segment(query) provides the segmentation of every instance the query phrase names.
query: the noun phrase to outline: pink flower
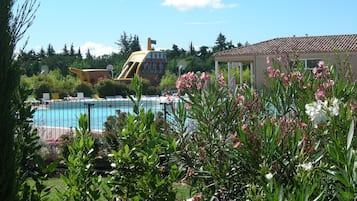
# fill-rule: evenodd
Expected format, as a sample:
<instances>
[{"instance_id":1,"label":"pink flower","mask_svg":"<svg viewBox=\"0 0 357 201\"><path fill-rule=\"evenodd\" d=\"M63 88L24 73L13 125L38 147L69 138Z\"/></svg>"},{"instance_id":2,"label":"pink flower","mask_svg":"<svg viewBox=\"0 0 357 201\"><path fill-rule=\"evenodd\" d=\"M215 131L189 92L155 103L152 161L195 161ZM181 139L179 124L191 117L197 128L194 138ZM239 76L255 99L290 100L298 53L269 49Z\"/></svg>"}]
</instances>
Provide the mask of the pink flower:
<instances>
[{"instance_id":1,"label":"pink flower","mask_svg":"<svg viewBox=\"0 0 357 201\"><path fill-rule=\"evenodd\" d=\"M286 75L284 75L283 78L283 84L285 85L289 85L289 77Z\"/></svg>"},{"instance_id":2,"label":"pink flower","mask_svg":"<svg viewBox=\"0 0 357 201\"><path fill-rule=\"evenodd\" d=\"M219 73L218 80L222 81L220 80L224 80L224 76L222 73L220 75Z\"/></svg>"},{"instance_id":3,"label":"pink flower","mask_svg":"<svg viewBox=\"0 0 357 201\"><path fill-rule=\"evenodd\" d=\"M185 83L185 88L189 89L190 88L192 87L192 83L188 82Z\"/></svg>"},{"instance_id":4,"label":"pink flower","mask_svg":"<svg viewBox=\"0 0 357 201\"><path fill-rule=\"evenodd\" d=\"M248 129L248 125L247 124L243 124L241 127L243 131L247 131Z\"/></svg>"},{"instance_id":5,"label":"pink flower","mask_svg":"<svg viewBox=\"0 0 357 201\"><path fill-rule=\"evenodd\" d=\"M291 74L291 78L294 79L299 75L299 72L295 71L294 70Z\"/></svg>"},{"instance_id":6,"label":"pink flower","mask_svg":"<svg viewBox=\"0 0 357 201\"><path fill-rule=\"evenodd\" d=\"M203 195L201 191L200 193L196 194L192 199L192 201L198 201L203 198Z\"/></svg>"},{"instance_id":7,"label":"pink flower","mask_svg":"<svg viewBox=\"0 0 357 201\"><path fill-rule=\"evenodd\" d=\"M268 66L267 69L268 74L269 73L273 72L273 67L272 66Z\"/></svg>"},{"instance_id":8,"label":"pink flower","mask_svg":"<svg viewBox=\"0 0 357 201\"><path fill-rule=\"evenodd\" d=\"M204 80L209 80L209 74L208 74L204 72L201 74L201 79Z\"/></svg>"},{"instance_id":9,"label":"pink flower","mask_svg":"<svg viewBox=\"0 0 357 201\"><path fill-rule=\"evenodd\" d=\"M330 74L330 71L328 66L324 66L322 69L324 74L327 76L331 75Z\"/></svg>"},{"instance_id":10,"label":"pink flower","mask_svg":"<svg viewBox=\"0 0 357 201\"><path fill-rule=\"evenodd\" d=\"M202 82L198 82L196 85L197 89L200 90L203 88L203 83Z\"/></svg>"},{"instance_id":11,"label":"pink flower","mask_svg":"<svg viewBox=\"0 0 357 201\"><path fill-rule=\"evenodd\" d=\"M305 123L301 123L301 127L302 129L306 129L307 128L307 124Z\"/></svg>"},{"instance_id":12,"label":"pink flower","mask_svg":"<svg viewBox=\"0 0 357 201\"><path fill-rule=\"evenodd\" d=\"M318 68L314 67L316 68L312 68L314 69L312 70L313 74L315 74L316 75L318 71Z\"/></svg>"},{"instance_id":13,"label":"pink flower","mask_svg":"<svg viewBox=\"0 0 357 201\"><path fill-rule=\"evenodd\" d=\"M318 67L322 68L324 65L324 61L319 61L318 66Z\"/></svg>"},{"instance_id":14,"label":"pink flower","mask_svg":"<svg viewBox=\"0 0 357 201\"><path fill-rule=\"evenodd\" d=\"M179 81L178 79L176 83L176 87L179 91L180 90L183 88L183 82L180 78Z\"/></svg>"},{"instance_id":15,"label":"pink flower","mask_svg":"<svg viewBox=\"0 0 357 201\"><path fill-rule=\"evenodd\" d=\"M244 96L240 95L239 94L236 98L236 102L239 103L243 103L244 101Z\"/></svg>"},{"instance_id":16,"label":"pink flower","mask_svg":"<svg viewBox=\"0 0 357 201\"><path fill-rule=\"evenodd\" d=\"M226 85L225 81L220 81L219 84L221 87L227 86Z\"/></svg>"},{"instance_id":17,"label":"pink flower","mask_svg":"<svg viewBox=\"0 0 357 201\"><path fill-rule=\"evenodd\" d=\"M323 90L319 89L315 92L315 98L318 100L320 100L325 97L325 94Z\"/></svg>"},{"instance_id":18,"label":"pink flower","mask_svg":"<svg viewBox=\"0 0 357 201\"><path fill-rule=\"evenodd\" d=\"M327 83L323 83L324 90L325 89L326 89L334 85L334 81L333 80L329 80Z\"/></svg>"},{"instance_id":19,"label":"pink flower","mask_svg":"<svg viewBox=\"0 0 357 201\"><path fill-rule=\"evenodd\" d=\"M236 142L233 146L233 148L239 148L241 146L241 142L240 141Z\"/></svg>"},{"instance_id":20,"label":"pink flower","mask_svg":"<svg viewBox=\"0 0 357 201\"><path fill-rule=\"evenodd\" d=\"M279 77L281 73L279 69L276 69L274 73L274 77Z\"/></svg>"},{"instance_id":21,"label":"pink flower","mask_svg":"<svg viewBox=\"0 0 357 201\"><path fill-rule=\"evenodd\" d=\"M271 59L268 55L266 58L266 63L269 64L271 63Z\"/></svg>"}]
</instances>

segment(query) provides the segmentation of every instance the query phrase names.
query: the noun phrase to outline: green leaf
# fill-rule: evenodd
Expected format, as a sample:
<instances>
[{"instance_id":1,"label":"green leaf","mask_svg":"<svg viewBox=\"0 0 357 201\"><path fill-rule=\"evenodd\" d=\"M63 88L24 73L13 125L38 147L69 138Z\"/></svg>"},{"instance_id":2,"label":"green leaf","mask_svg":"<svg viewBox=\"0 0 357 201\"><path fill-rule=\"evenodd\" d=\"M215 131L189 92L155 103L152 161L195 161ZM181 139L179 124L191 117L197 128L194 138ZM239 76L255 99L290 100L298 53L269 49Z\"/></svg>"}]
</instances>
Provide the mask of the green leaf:
<instances>
[{"instance_id":1,"label":"green leaf","mask_svg":"<svg viewBox=\"0 0 357 201\"><path fill-rule=\"evenodd\" d=\"M129 146L126 144L124 147L125 154L127 154L128 156L129 152Z\"/></svg>"}]
</instances>

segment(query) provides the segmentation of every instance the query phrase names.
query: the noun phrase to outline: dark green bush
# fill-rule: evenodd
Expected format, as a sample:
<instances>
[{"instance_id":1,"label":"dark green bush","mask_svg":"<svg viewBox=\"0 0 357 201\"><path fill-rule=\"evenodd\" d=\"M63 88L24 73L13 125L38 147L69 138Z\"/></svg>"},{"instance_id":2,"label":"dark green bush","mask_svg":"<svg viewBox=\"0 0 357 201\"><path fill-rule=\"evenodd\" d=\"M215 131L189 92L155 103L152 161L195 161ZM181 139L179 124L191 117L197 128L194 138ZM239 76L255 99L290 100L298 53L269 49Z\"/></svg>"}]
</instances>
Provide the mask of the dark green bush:
<instances>
[{"instance_id":1,"label":"dark green bush","mask_svg":"<svg viewBox=\"0 0 357 201\"><path fill-rule=\"evenodd\" d=\"M91 97L94 93L93 87L88 83L83 82L79 84L75 87L75 92L83 92L85 97Z\"/></svg>"},{"instance_id":2,"label":"dark green bush","mask_svg":"<svg viewBox=\"0 0 357 201\"><path fill-rule=\"evenodd\" d=\"M52 87L49 83L45 82L44 82L42 83L41 83L38 87L34 89L34 93L37 99L41 99L42 98L42 94L45 93L53 92L52 91Z\"/></svg>"},{"instance_id":3,"label":"dark green bush","mask_svg":"<svg viewBox=\"0 0 357 201\"><path fill-rule=\"evenodd\" d=\"M69 154L69 146L72 146L74 138L74 134L72 130L70 133L68 133L61 135L60 140L61 144L60 142L59 149L61 158L67 158Z\"/></svg>"},{"instance_id":4,"label":"dark green bush","mask_svg":"<svg viewBox=\"0 0 357 201\"><path fill-rule=\"evenodd\" d=\"M96 89L99 96L100 97L105 98L103 97L110 96L120 95L124 97L125 97L130 94L131 94L131 90L129 88L126 84L115 81L109 80L102 80L104 81L100 81L96 86Z\"/></svg>"}]
</instances>

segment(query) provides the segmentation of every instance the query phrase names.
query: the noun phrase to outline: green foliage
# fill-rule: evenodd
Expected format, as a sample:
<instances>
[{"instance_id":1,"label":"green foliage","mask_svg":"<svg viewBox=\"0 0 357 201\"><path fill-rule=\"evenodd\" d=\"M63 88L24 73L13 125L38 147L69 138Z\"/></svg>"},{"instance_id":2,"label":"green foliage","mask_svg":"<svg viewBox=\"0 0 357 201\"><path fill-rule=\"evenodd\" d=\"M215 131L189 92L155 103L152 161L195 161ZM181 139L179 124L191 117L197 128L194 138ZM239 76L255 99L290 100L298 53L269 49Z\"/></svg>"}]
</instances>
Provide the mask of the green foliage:
<instances>
[{"instance_id":1,"label":"green foliage","mask_svg":"<svg viewBox=\"0 0 357 201\"><path fill-rule=\"evenodd\" d=\"M63 200L98 200L101 195L101 190L100 186L102 182L101 176L97 176L94 170L95 151L94 150L94 140L91 135L87 127L88 120L86 115L81 115L78 122L79 126L76 130L76 135L72 146L69 146L69 154L67 158L65 158L65 164L68 169L67 173L61 177L66 184L66 188L64 192L58 192L58 199Z\"/></svg>"},{"instance_id":2,"label":"green foliage","mask_svg":"<svg viewBox=\"0 0 357 201\"><path fill-rule=\"evenodd\" d=\"M141 49L139 42L139 39L137 35L131 36L133 35L128 36L125 32L124 31L120 38L116 43L120 48L120 54L127 58L128 57L129 57L132 52L136 51L140 51Z\"/></svg>"},{"instance_id":3,"label":"green foliage","mask_svg":"<svg viewBox=\"0 0 357 201\"><path fill-rule=\"evenodd\" d=\"M84 97L91 97L94 93L94 91L91 85L91 84L84 82L83 82L79 84L75 87L75 92L82 92L84 93Z\"/></svg>"},{"instance_id":4,"label":"green foliage","mask_svg":"<svg viewBox=\"0 0 357 201\"><path fill-rule=\"evenodd\" d=\"M32 200L47 200L46 196L48 195L50 188L45 186L43 183L47 178L50 173L53 172L57 164L56 161L49 165L46 165L43 159L40 154L41 145L39 135L38 137L37 130L32 129L31 120L35 111L31 108L31 104L27 103L23 104L31 91L24 88L20 87L18 95L20 100L18 104L23 106L18 109L15 131L16 150L16 154L18 169L17 168L18 176L17 180L19 187L18 196L19 200L25 200L23 201ZM34 180L34 185L30 185L29 180L30 179Z\"/></svg>"},{"instance_id":5,"label":"green foliage","mask_svg":"<svg viewBox=\"0 0 357 201\"><path fill-rule=\"evenodd\" d=\"M111 178L108 183L112 190L113 195L116 199L131 200L175 200L176 195L173 185L177 178L180 172L178 167L171 160L176 150L176 143L172 137L163 134L160 130L156 130L154 123L154 115L150 110L147 112L139 108L140 94L142 86L137 78L134 78L132 87L136 89L136 100L132 99L137 107L134 110L134 115L128 114L126 119L124 128L118 134L118 138L120 143L118 149L112 151L111 164L113 169Z\"/></svg>"},{"instance_id":6,"label":"green foliage","mask_svg":"<svg viewBox=\"0 0 357 201\"><path fill-rule=\"evenodd\" d=\"M161 90L169 90L176 89L176 86L177 76L169 71L165 71L165 73L161 79L160 84L160 86L159 84Z\"/></svg>"},{"instance_id":7,"label":"green foliage","mask_svg":"<svg viewBox=\"0 0 357 201\"><path fill-rule=\"evenodd\" d=\"M62 77L60 70L55 70L55 71L51 71L47 74L43 74L35 75L31 77L22 77L22 82L24 82L32 88L34 89L34 94L37 99L43 98L42 97L42 93L59 93L60 97L61 98L65 97L69 95L73 96L74 94L74 87L72 86L75 86L79 84L79 80L71 76Z\"/></svg>"},{"instance_id":8,"label":"green foliage","mask_svg":"<svg viewBox=\"0 0 357 201\"><path fill-rule=\"evenodd\" d=\"M60 142L58 149L59 147L59 153L60 151L61 158L65 159L68 158L69 154L70 154L69 149L69 147L73 145L74 137L74 133L72 132L68 133L67 133L60 136Z\"/></svg>"},{"instance_id":9,"label":"green foliage","mask_svg":"<svg viewBox=\"0 0 357 201\"><path fill-rule=\"evenodd\" d=\"M143 79L142 78L143 89L142 93L145 95L158 95L160 94L159 87L157 86L152 85L150 81L151 80Z\"/></svg>"},{"instance_id":10,"label":"green foliage","mask_svg":"<svg viewBox=\"0 0 357 201\"><path fill-rule=\"evenodd\" d=\"M125 112L121 112L120 110L117 110L115 115L107 117L107 119L105 123L104 124L105 129L104 130L104 134L105 144L104 146L110 150L118 150L119 148L120 141L119 136L125 126L127 115Z\"/></svg>"},{"instance_id":11,"label":"green foliage","mask_svg":"<svg viewBox=\"0 0 357 201\"><path fill-rule=\"evenodd\" d=\"M283 63L274 59L272 65L267 68L267 78L269 85L259 93L244 85L239 87L235 90L229 89L222 74L215 81L208 79L208 75L203 73L188 73L179 78L177 84L180 94L187 94L173 108L174 127L180 161L186 168L187 173L181 181L190 185L195 199L245 200L351 200L357 196L356 185L356 155L354 151L356 144L353 140L356 115L356 84L349 73L350 66L329 67L322 64L311 72L305 70L297 64L292 68L285 68Z\"/></svg>"},{"instance_id":12,"label":"green foliage","mask_svg":"<svg viewBox=\"0 0 357 201\"><path fill-rule=\"evenodd\" d=\"M126 84L115 81L109 80L103 80L99 82L98 82L95 87L99 96L100 97L104 98L107 96L111 96L120 95L124 97L128 96L131 93L128 86Z\"/></svg>"}]
</instances>

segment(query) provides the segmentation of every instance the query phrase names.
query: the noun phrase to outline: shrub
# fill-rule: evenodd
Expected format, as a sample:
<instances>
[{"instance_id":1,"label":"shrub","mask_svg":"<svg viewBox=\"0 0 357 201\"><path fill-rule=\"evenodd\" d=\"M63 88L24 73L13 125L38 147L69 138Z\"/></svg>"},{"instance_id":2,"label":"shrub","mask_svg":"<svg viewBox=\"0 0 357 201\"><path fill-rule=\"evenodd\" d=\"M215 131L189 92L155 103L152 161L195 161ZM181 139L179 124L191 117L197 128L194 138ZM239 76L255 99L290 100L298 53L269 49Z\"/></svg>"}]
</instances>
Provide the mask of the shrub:
<instances>
[{"instance_id":1,"label":"shrub","mask_svg":"<svg viewBox=\"0 0 357 201\"><path fill-rule=\"evenodd\" d=\"M43 93L48 93L52 92L53 87L48 83L46 82L42 82L44 83L39 84L39 86L34 89L34 93L36 98L39 99L41 99L43 97Z\"/></svg>"},{"instance_id":2,"label":"shrub","mask_svg":"<svg viewBox=\"0 0 357 201\"><path fill-rule=\"evenodd\" d=\"M286 68L285 59L278 58L269 63L266 73L266 78L269 85L259 93L247 86L241 86L233 90L227 86L224 78L221 74L217 80L211 80L206 73L188 73L179 78L177 85L180 94L187 94L187 97L181 97L181 101L175 105L173 117L176 122L176 135L178 139L178 152L186 169L186 173L181 182L188 183L192 188L192 192L196 194L193 199L216 200L351 200L357 195L355 183L357 179L355 172L356 153L352 151L356 145L353 139L355 129L356 111L356 99L357 95L356 84L346 72L350 72L350 66L327 66L322 62L311 71L306 71L298 64L291 68Z\"/></svg>"},{"instance_id":3,"label":"shrub","mask_svg":"<svg viewBox=\"0 0 357 201\"><path fill-rule=\"evenodd\" d=\"M133 89L136 89L136 94L137 100L132 100L135 106L134 110L134 114L128 114L125 123L124 129L120 132L118 132L119 146L118 150L113 150L111 156L111 165L114 169L111 173L111 177L108 183L112 190L115 199L132 200L175 200L176 194L173 185L176 181L180 172L178 167L173 163L172 159L176 150L176 144L174 139L168 135L164 135L161 130L156 130L154 123L154 115L151 111L145 112L144 109L140 109L139 105L141 94L142 85L138 83L137 77L135 76Z\"/></svg>"},{"instance_id":4,"label":"shrub","mask_svg":"<svg viewBox=\"0 0 357 201\"><path fill-rule=\"evenodd\" d=\"M85 97L91 97L94 93L94 91L91 85L91 84L84 82L83 82L79 84L75 87L75 92L83 92Z\"/></svg>"},{"instance_id":5,"label":"shrub","mask_svg":"<svg viewBox=\"0 0 357 201\"><path fill-rule=\"evenodd\" d=\"M165 73L161 79L160 81L160 85L159 85L161 90L166 90L164 91L176 89L176 84L177 76L175 74L168 72L170 71L165 71Z\"/></svg>"},{"instance_id":6,"label":"shrub","mask_svg":"<svg viewBox=\"0 0 357 201\"><path fill-rule=\"evenodd\" d=\"M109 80L103 80L96 84L96 89L99 96L100 97L104 98L107 96L111 96L120 95L124 97L125 97L130 94L131 94L129 89L127 85L126 84L115 81Z\"/></svg>"},{"instance_id":7,"label":"shrub","mask_svg":"<svg viewBox=\"0 0 357 201\"><path fill-rule=\"evenodd\" d=\"M60 200L97 200L101 197L101 192L100 185L102 182L101 176L97 176L94 170L94 163L96 155L94 151L94 140L91 135L87 127L87 115L81 115L79 119L79 126L76 130L76 135L73 141L73 145L68 147L69 151L68 157L64 158L68 171L66 174L61 176L67 187L64 192L57 193Z\"/></svg>"}]
</instances>

